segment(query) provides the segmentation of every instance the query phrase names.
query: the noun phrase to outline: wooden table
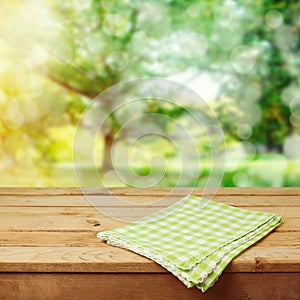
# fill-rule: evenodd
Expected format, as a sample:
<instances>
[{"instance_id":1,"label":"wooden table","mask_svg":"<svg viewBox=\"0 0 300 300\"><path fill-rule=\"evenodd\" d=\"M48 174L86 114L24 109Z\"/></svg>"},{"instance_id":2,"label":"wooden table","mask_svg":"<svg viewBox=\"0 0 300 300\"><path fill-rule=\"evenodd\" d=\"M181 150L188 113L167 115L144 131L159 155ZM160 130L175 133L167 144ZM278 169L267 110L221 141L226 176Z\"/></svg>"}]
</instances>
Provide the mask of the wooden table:
<instances>
[{"instance_id":1,"label":"wooden table","mask_svg":"<svg viewBox=\"0 0 300 300\"><path fill-rule=\"evenodd\" d=\"M228 204L249 209L277 213L283 217L283 224L261 241L244 252L231 262L216 284L204 294L196 288L188 289L176 278L156 263L132 252L107 245L96 237L96 232L110 229L125 224L103 215L88 202L79 189L23 189L1 188L0 196L0 299L215 299L300 299L300 189L288 188L272 189L268 188L254 189L227 188L219 190L215 200ZM98 199L103 206L114 206L115 195L137 203L146 208L145 202L160 199L169 189L138 190L121 188L112 190L110 195L103 189L85 189L85 193ZM184 189L177 189L174 197L179 199L188 192ZM194 190L194 195L201 195L202 189ZM126 208L118 208L121 216Z\"/></svg>"}]
</instances>

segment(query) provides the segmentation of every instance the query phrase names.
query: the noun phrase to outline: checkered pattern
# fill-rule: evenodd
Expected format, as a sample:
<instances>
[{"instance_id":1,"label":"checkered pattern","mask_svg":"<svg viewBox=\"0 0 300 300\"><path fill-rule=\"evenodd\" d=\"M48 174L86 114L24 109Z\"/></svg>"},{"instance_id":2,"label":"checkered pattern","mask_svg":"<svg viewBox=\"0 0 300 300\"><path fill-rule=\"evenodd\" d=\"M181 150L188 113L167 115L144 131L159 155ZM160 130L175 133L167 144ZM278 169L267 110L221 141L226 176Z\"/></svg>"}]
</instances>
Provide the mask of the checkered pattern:
<instances>
[{"instance_id":1,"label":"checkered pattern","mask_svg":"<svg viewBox=\"0 0 300 300\"><path fill-rule=\"evenodd\" d=\"M274 214L247 210L229 206L218 202L210 201L190 195L173 205L133 223L108 231L98 233L98 237L105 240L112 245L128 249L145 256L157 262L175 275L188 287L196 286L205 292L216 281L224 269L233 258L267 234L280 224L282 218Z\"/></svg>"}]
</instances>

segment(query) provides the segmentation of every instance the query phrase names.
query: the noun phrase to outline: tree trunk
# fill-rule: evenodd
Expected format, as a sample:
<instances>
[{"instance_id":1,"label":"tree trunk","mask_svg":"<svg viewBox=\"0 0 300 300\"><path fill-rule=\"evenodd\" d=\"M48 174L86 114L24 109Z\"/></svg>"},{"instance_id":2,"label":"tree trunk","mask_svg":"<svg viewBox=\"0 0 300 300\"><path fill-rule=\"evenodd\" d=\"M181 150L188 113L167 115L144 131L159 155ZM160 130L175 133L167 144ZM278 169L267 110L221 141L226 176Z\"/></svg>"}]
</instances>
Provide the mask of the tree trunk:
<instances>
[{"instance_id":1,"label":"tree trunk","mask_svg":"<svg viewBox=\"0 0 300 300\"><path fill-rule=\"evenodd\" d=\"M114 129L112 128L104 137L104 148L102 162L101 173L103 174L108 171L113 169L112 158L112 154L111 154L113 142L114 141L115 133Z\"/></svg>"},{"instance_id":2,"label":"tree trunk","mask_svg":"<svg viewBox=\"0 0 300 300\"><path fill-rule=\"evenodd\" d=\"M267 152L274 152L275 147L272 136L270 131L268 130L266 134L267 136L267 142L266 144Z\"/></svg>"}]
</instances>

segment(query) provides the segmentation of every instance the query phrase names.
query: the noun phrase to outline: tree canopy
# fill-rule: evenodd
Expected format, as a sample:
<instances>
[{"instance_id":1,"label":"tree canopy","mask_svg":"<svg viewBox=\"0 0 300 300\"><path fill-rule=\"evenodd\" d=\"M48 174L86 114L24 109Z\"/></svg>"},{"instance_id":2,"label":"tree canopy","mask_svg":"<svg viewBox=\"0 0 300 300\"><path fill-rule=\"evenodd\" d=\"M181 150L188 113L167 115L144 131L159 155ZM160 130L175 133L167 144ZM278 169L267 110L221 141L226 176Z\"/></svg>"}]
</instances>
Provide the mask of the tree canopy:
<instances>
[{"instance_id":1,"label":"tree canopy","mask_svg":"<svg viewBox=\"0 0 300 300\"><path fill-rule=\"evenodd\" d=\"M72 162L73 142L77 124L86 132L83 143L89 139L87 126L78 123L83 112L95 97L103 111L111 111L115 99L96 98L99 94L118 83L143 77L158 77L171 79L187 85L207 101L219 120L226 138L227 145L242 144L253 153L277 152L285 154L288 159L291 155L287 145L295 145L290 141L297 141L300 126L299 99L300 79L300 5L298 1L278 1L272 0L247 1L195 0L141 1L135 0L113 1L104 0L42 1L31 1L3 0L0 5L0 104L1 114L0 129L1 149L0 158L2 171L16 168L50 166L54 164ZM186 109L192 110L209 118L209 113L195 103L186 102L185 108L163 104L157 99L147 99L142 108L145 113L153 113L169 116L171 121L160 121L164 132L172 132L172 120L190 126ZM119 141L122 149L122 137L116 136L123 125L120 113L114 112L109 115L104 129L98 137L99 141L96 147L103 157L97 161L99 170L105 172L112 169L111 152L114 141ZM164 141L165 148L156 145L157 151L166 158L177 157L176 148ZM208 152L207 144L198 138L199 132L190 128L200 152ZM124 134L123 145L126 139Z\"/></svg>"}]
</instances>

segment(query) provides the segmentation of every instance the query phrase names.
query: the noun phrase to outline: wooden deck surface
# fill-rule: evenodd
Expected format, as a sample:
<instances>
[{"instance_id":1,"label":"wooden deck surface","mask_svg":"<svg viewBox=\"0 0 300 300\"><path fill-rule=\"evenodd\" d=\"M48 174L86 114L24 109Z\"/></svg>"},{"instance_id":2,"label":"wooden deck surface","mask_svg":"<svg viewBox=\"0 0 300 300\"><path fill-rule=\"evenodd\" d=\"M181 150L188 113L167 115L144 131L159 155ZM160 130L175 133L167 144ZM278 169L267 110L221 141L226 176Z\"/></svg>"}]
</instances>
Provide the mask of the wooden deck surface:
<instances>
[{"instance_id":1,"label":"wooden deck surface","mask_svg":"<svg viewBox=\"0 0 300 300\"><path fill-rule=\"evenodd\" d=\"M283 217L282 225L264 239L245 251L232 261L213 288L204 294L196 288L188 289L177 279L156 263L132 252L107 245L95 236L99 232L126 224L106 216L100 211L111 208L114 214L118 213L121 220L130 214L134 218L136 211L129 206L131 202L149 212L161 208L160 200L170 189L149 189L145 190L120 188L107 190L93 188L83 190L97 204L98 209L91 205L79 189L51 189L1 188L0 196L0 299L186 299L222 299L254 299L300 299L300 188L232 188L220 189L214 200L231 205L253 210L277 213ZM169 198L170 204L190 192L185 189L176 189ZM128 206L117 207L117 196L129 202ZM195 189L193 195L202 195L202 189Z\"/></svg>"}]
</instances>

